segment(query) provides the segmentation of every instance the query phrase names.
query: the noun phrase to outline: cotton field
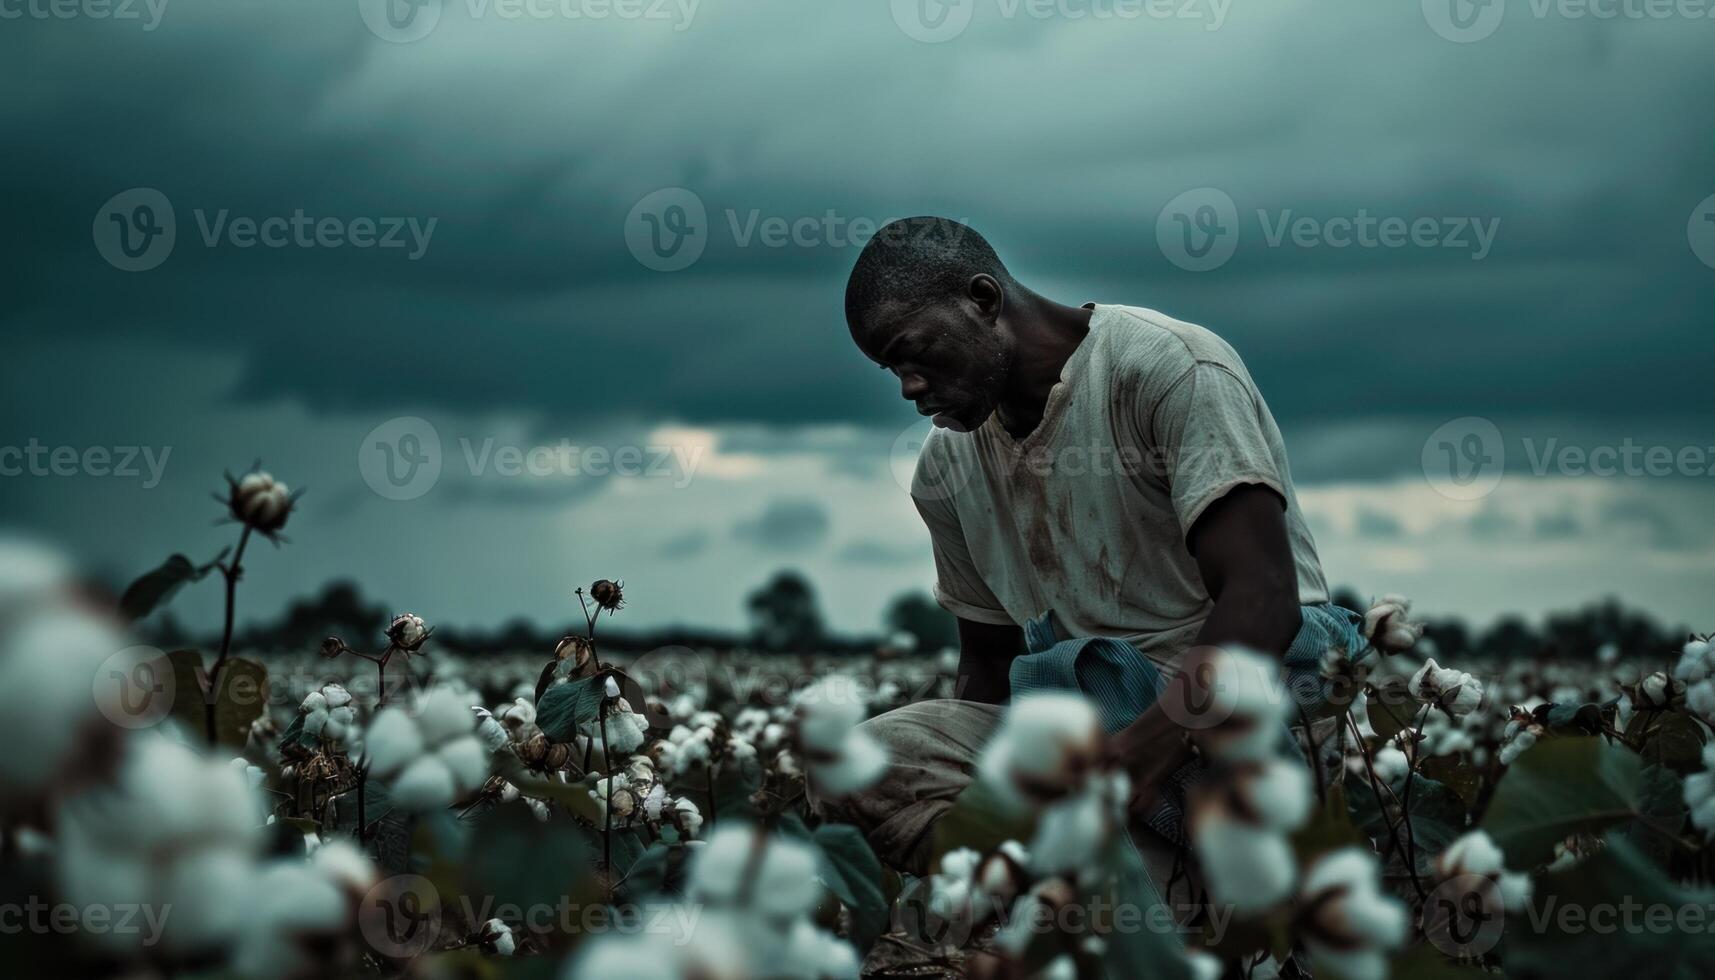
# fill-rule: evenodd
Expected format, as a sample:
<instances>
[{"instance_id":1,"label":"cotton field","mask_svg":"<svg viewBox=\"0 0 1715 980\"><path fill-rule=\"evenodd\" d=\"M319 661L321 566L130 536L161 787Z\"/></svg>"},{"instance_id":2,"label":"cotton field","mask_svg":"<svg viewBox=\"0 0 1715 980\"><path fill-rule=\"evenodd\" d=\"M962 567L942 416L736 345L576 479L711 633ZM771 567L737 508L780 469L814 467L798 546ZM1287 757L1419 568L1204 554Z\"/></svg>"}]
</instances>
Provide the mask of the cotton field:
<instances>
[{"instance_id":1,"label":"cotton field","mask_svg":"<svg viewBox=\"0 0 1715 980\"><path fill-rule=\"evenodd\" d=\"M1235 649L1204 658L1209 699L1181 728L1189 762L1148 783L1120 759L1092 704L1076 691L1035 695L1008 707L966 788L936 821L923 874L900 870L828 805L883 784L894 762L872 719L902 705L956 695L953 651L802 656L673 648L609 657L601 629L626 608L625 582L601 577L566 591L581 625L551 649L458 655L437 651L433 609L401 610L381 636L331 636L314 649L263 654L231 649L231 616L254 539L276 537L291 523L293 495L260 471L231 481L223 498L236 544L203 566L180 557L138 580L116 606L79 590L74 570L47 548L8 542L0 556L0 785L5 795L1 928L12 973L139 977L532 976L568 978L1213 977L1701 976L1715 968L1715 903L1707 835L1715 830L1715 655L1702 637L1670 650L1611 650L1584 663L1482 663L1427 646L1405 597L1383 596L1366 611L1363 650L1334 651L1319 667L1312 699L1269 658ZM161 651L133 644L126 623L189 588L226 586L226 637L218 649ZM1188 843L1166 874L1152 873L1134 837L1141 822Z\"/></svg>"}]
</instances>

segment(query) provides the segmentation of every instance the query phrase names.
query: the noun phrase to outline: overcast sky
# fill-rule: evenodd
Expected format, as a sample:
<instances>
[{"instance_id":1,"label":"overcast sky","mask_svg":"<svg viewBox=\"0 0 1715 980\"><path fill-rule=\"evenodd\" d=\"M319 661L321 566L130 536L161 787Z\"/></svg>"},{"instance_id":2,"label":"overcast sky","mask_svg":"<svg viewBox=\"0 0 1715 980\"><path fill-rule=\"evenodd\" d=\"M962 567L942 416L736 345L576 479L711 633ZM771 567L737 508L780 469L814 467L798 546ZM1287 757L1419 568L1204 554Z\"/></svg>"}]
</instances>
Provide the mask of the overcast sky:
<instances>
[{"instance_id":1,"label":"overcast sky","mask_svg":"<svg viewBox=\"0 0 1715 980\"><path fill-rule=\"evenodd\" d=\"M915 439L916 413L850 344L840 315L844 277L865 231L894 216L933 212L966 220L991 239L1018 277L1054 298L1148 306L1213 328L1239 348L1280 420L1330 579L1370 592L1406 591L1435 613L1541 612L1612 594L1707 630L1715 575L1715 343L1715 129L1708 125L1715 19L1590 18L1548 0L1490 5L1466 28L1442 4L1320 0L1118 2L700 0L456 0L290 3L135 0L132 20L89 16L103 7L5 5L0 27L0 185L5 197L0 515L66 545L94 571L126 579L176 549L209 556L233 536L208 493L256 458L305 495L285 549L255 553L242 597L246 615L267 615L334 575L440 623L491 624L516 615L563 620L573 586L603 575L627 579L632 623L741 624L743 596L782 566L806 570L836 627L872 628L887 597L930 583L927 540L897 479ZM132 475L93 476L89 448L141 447ZM1470 484L1448 482L1443 453L1505 462ZM30 446L77 451L73 476L30 467ZM187 595L181 612L214 625L218 589Z\"/></svg>"}]
</instances>

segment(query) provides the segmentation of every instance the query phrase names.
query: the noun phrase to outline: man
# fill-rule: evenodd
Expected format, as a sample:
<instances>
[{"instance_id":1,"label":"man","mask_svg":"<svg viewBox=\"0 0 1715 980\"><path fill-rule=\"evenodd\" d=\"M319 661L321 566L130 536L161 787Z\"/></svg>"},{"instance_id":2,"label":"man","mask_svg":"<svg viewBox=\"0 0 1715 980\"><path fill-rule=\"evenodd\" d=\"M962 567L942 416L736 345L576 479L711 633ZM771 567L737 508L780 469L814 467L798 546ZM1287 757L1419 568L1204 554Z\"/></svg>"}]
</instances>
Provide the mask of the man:
<instances>
[{"instance_id":1,"label":"man","mask_svg":"<svg viewBox=\"0 0 1715 980\"><path fill-rule=\"evenodd\" d=\"M912 494L934 545L937 601L957 618L961 651L956 700L911 704L865 723L893 756L882 783L846 801L820 801L825 810L864 829L883 861L923 873L933 823L972 779L973 763L1010 694L1009 671L1026 649L1023 625L1047 612L1054 637L1119 637L1171 679L1191 648L1233 644L1285 655L1306 622L1301 607L1326 603L1329 595L1310 533L1295 497L1280 432L1236 351L1212 332L1150 310L1093 304L1065 306L1018 283L979 233L947 218L921 217L890 223L862 250L848 281L844 307L852 338L864 355L899 379L900 392L936 425L920 452ZM1156 707L1117 731L1113 749L1139 782L1156 783L1184 759L1181 730ZM1160 883L1175 851L1160 840L1139 842Z\"/></svg>"}]
</instances>

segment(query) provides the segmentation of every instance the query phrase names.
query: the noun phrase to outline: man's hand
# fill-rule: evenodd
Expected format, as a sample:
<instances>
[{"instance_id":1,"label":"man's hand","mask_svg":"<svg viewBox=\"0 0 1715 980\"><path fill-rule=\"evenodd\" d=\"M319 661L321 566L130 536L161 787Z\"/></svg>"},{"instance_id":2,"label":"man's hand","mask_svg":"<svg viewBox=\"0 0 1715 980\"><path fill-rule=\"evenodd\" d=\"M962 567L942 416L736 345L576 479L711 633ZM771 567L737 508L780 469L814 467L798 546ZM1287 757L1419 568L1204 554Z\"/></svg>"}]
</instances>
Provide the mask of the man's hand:
<instances>
[{"instance_id":1,"label":"man's hand","mask_svg":"<svg viewBox=\"0 0 1715 980\"><path fill-rule=\"evenodd\" d=\"M957 699L995 704L1005 703L1010 699L1009 673L1012 660L1024 652L1023 631L1018 626L985 624L959 618L958 625L961 654L953 696Z\"/></svg>"}]
</instances>

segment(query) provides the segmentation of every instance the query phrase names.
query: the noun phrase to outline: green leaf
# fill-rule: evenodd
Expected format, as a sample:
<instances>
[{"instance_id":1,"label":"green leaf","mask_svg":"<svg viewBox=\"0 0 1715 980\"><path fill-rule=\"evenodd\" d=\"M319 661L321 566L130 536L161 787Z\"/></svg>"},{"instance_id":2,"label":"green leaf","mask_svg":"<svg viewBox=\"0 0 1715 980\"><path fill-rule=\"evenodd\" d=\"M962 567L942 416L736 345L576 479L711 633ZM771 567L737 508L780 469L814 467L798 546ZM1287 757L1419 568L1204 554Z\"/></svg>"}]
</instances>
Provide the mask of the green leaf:
<instances>
[{"instance_id":1,"label":"green leaf","mask_svg":"<svg viewBox=\"0 0 1715 980\"><path fill-rule=\"evenodd\" d=\"M537 724L552 743L569 743L576 737L580 725L594 724L598 719L605 688L598 677L593 676L550 686L537 702Z\"/></svg>"},{"instance_id":2,"label":"green leaf","mask_svg":"<svg viewBox=\"0 0 1715 980\"><path fill-rule=\"evenodd\" d=\"M620 889L620 898L627 903L639 903L649 900L652 896L663 895L676 891L676 885L686 852L683 847L671 847L665 843L657 841L649 846L631 865Z\"/></svg>"},{"instance_id":3,"label":"green leaf","mask_svg":"<svg viewBox=\"0 0 1715 980\"><path fill-rule=\"evenodd\" d=\"M1108 847L1102 863L1112 871L1109 886L1113 893L1116 927L1105 936L1107 945L1102 958L1104 970L1110 977L1148 977L1152 980L1190 980L1192 974L1171 910L1163 903L1136 847L1127 835L1119 833ZM1122 921L1119 910L1126 910Z\"/></svg>"},{"instance_id":4,"label":"green leaf","mask_svg":"<svg viewBox=\"0 0 1715 980\"><path fill-rule=\"evenodd\" d=\"M1561 735L1593 735L1601 732L1603 721L1600 706L1593 703L1578 704L1554 704L1541 711L1541 719L1550 734Z\"/></svg>"},{"instance_id":5,"label":"green leaf","mask_svg":"<svg viewBox=\"0 0 1715 980\"><path fill-rule=\"evenodd\" d=\"M848 824L824 824L815 830L814 839L822 851L827 867L824 878L829 888L851 913L851 939L861 955L866 953L886 928L889 910L882 882L882 867L861 832Z\"/></svg>"},{"instance_id":6,"label":"green leaf","mask_svg":"<svg viewBox=\"0 0 1715 980\"><path fill-rule=\"evenodd\" d=\"M1626 741L1642 746L1640 754L1646 763L1664 766L1682 775L1702 771L1703 728L1686 714L1678 711L1660 711L1656 712L1638 712L1628 725L1625 733Z\"/></svg>"},{"instance_id":7,"label":"green leaf","mask_svg":"<svg viewBox=\"0 0 1715 980\"><path fill-rule=\"evenodd\" d=\"M479 904L488 900L496 905L512 904L521 908L554 907L561 901L581 902L594 898L599 890L594 882L591 846L583 829L558 813L545 822L537 820L523 804L503 805L478 823L464 860L462 879L463 891L479 903L477 922L493 916L483 915Z\"/></svg>"},{"instance_id":8,"label":"green leaf","mask_svg":"<svg viewBox=\"0 0 1715 980\"><path fill-rule=\"evenodd\" d=\"M1477 802L1481 783L1481 773L1459 754L1427 758L1418 770L1425 776L1446 786L1456 794L1468 810Z\"/></svg>"},{"instance_id":9,"label":"green leaf","mask_svg":"<svg viewBox=\"0 0 1715 980\"><path fill-rule=\"evenodd\" d=\"M1404 678L1393 678L1376 684L1376 693L1367 699L1367 713L1371 727L1378 735L1382 743L1386 743L1414 721L1422 712L1422 705L1409 694Z\"/></svg>"},{"instance_id":10,"label":"green leaf","mask_svg":"<svg viewBox=\"0 0 1715 980\"><path fill-rule=\"evenodd\" d=\"M261 716L266 706L267 686L267 670L261 664L242 658L229 658L220 671L218 681L219 689L213 693L216 739L222 745L242 750L247 741L251 723Z\"/></svg>"},{"instance_id":11,"label":"green leaf","mask_svg":"<svg viewBox=\"0 0 1715 980\"><path fill-rule=\"evenodd\" d=\"M714 813L718 819L754 819L759 815L750 798L761 784L761 769L747 768L741 765L736 765L729 759L718 765L713 782L713 799Z\"/></svg>"},{"instance_id":12,"label":"green leaf","mask_svg":"<svg viewBox=\"0 0 1715 980\"><path fill-rule=\"evenodd\" d=\"M1305 867L1317 856L1347 846L1357 845L1368 846L1369 842L1354 823L1348 807L1344 787L1337 783L1328 788L1326 800L1319 802L1305 826L1292 836L1293 849L1300 865Z\"/></svg>"},{"instance_id":13,"label":"green leaf","mask_svg":"<svg viewBox=\"0 0 1715 980\"><path fill-rule=\"evenodd\" d=\"M1637 819L1617 829L1615 833L1623 835L1642 852L1666 868L1685 845L1680 835L1688 813L1681 777L1672 770L1661 765L1651 764L1645 766L1642 773L1642 791Z\"/></svg>"},{"instance_id":14,"label":"green leaf","mask_svg":"<svg viewBox=\"0 0 1715 980\"><path fill-rule=\"evenodd\" d=\"M313 751L317 748L317 738L303 731L305 715L300 713L294 715L293 719L279 741L279 748L283 756L289 757L293 755Z\"/></svg>"},{"instance_id":15,"label":"green leaf","mask_svg":"<svg viewBox=\"0 0 1715 980\"><path fill-rule=\"evenodd\" d=\"M1508 867L1525 871L1552 860L1554 845L1576 832L1593 832L1639 814L1643 795L1642 762L1635 753L1600 737L1546 739L1520 755L1500 782L1482 824L1506 854Z\"/></svg>"},{"instance_id":16,"label":"green leaf","mask_svg":"<svg viewBox=\"0 0 1715 980\"><path fill-rule=\"evenodd\" d=\"M1610 835L1607 846L1566 871L1539 876L1534 896L1524 912L1506 917L1503 956L1508 977L1576 977L1582 980L1636 980L1640 977L1692 980L1715 974L1715 935L1709 931L1709 909L1715 905L1715 891L1685 888L1673 882L1623 837ZM1684 916L1696 913L1689 923Z\"/></svg>"},{"instance_id":17,"label":"green leaf","mask_svg":"<svg viewBox=\"0 0 1715 980\"><path fill-rule=\"evenodd\" d=\"M131 582L120 598L119 608L123 616L133 621L143 618L169 600L185 584L203 579L227 553L225 548L214 561L198 567L182 554L173 554L160 565Z\"/></svg>"},{"instance_id":18,"label":"green leaf","mask_svg":"<svg viewBox=\"0 0 1715 980\"><path fill-rule=\"evenodd\" d=\"M986 854L1009 840L1030 841L1034 831L1034 818L1026 814L1016 813L981 780L977 779L964 790L950 808L934 823L929 868L934 869L944 854L962 847L968 847Z\"/></svg>"},{"instance_id":19,"label":"green leaf","mask_svg":"<svg viewBox=\"0 0 1715 980\"><path fill-rule=\"evenodd\" d=\"M1410 849L1414 843L1419 873L1429 870L1434 858L1465 830L1467 815L1463 802L1447 786L1414 772L1409 788L1410 836L1402 823L1397 828L1400 847ZM1379 805L1366 777L1352 774L1347 781L1351 816L1358 826L1385 851L1392 849L1394 839L1389 830L1387 813L1393 812ZM1402 803L1407 803L1407 788L1403 780L1396 790ZM1393 799L1384 788L1383 800L1392 805Z\"/></svg>"}]
</instances>

